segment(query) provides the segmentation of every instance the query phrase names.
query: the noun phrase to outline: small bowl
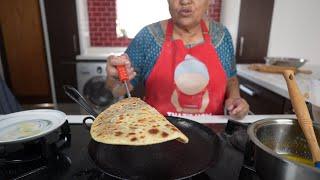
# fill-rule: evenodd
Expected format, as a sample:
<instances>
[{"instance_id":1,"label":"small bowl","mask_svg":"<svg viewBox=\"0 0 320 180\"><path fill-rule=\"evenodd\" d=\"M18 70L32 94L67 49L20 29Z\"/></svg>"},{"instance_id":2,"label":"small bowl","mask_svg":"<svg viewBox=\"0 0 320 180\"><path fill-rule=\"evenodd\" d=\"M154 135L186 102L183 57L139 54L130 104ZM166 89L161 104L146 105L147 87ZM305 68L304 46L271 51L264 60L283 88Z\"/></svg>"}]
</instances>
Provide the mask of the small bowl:
<instances>
[{"instance_id":1,"label":"small bowl","mask_svg":"<svg viewBox=\"0 0 320 180\"><path fill-rule=\"evenodd\" d=\"M266 64L271 65L281 66L294 67L298 68L304 65L307 61L306 59L298 58L281 57L265 57Z\"/></svg>"}]
</instances>

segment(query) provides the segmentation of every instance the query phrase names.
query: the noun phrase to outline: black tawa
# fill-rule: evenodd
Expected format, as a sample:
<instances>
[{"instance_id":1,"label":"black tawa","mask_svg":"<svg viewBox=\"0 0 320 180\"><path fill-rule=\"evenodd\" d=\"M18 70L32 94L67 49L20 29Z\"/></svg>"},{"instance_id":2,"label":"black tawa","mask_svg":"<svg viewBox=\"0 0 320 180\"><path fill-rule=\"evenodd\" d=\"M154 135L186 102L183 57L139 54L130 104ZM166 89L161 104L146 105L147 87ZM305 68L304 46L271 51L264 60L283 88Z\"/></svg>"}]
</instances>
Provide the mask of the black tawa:
<instances>
[{"instance_id":1,"label":"black tawa","mask_svg":"<svg viewBox=\"0 0 320 180\"><path fill-rule=\"evenodd\" d=\"M174 140L158 144L139 146L115 145L110 145L101 143L91 140L88 147L88 152L93 162L105 173L111 176L121 179L174 179L182 179L189 178L198 174L213 166L217 159L220 153L220 141L217 135L210 129L204 125L187 119L172 117L167 117L167 119L185 134L189 139L188 143L184 144L176 140Z\"/></svg>"}]
</instances>

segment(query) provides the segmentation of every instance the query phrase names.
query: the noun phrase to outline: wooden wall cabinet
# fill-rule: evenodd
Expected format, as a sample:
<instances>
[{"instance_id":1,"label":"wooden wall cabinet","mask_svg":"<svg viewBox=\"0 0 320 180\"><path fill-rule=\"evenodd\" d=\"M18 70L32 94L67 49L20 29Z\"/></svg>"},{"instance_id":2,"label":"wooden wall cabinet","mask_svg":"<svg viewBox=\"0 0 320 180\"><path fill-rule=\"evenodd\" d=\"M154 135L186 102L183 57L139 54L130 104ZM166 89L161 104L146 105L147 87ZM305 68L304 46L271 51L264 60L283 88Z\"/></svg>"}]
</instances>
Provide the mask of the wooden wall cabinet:
<instances>
[{"instance_id":1,"label":"wooden wall cabinet","mask_svg":"<svg viewBox=\"0 0 320 180\"><path fill-rule=\"evenodd\" d=\"M264 63L264 57L267 56L269 40L269 35L271 27L273 10L274 4L274 0L268 0L264 1L260 0L245 0L241 2L239 19L238 34L236 47L236 55L237 63Z\"/></svg>"},{"instance_id":2,"label":"wooden wall cabinet","mask_svg":"<svg viewBox=\"0 0 320 180\"><path fill-rule=\"evenodd\" d=\"M75 88L77 84L76 77L76 55L80 54L79 40L77 19L76 6L76 0L44 0L44 3L46 12L46 16L50 46L55 85L56 94L58 103L65 102L70 102L70 98L69 98L64 94L62 86L65 84L73 85Z\"/></svg>"},{"instance_id":3,"label":"wooden wall cabinet","mask_svg":"<svg viewBox=\"0 0 320 180\"><path fill-rule=\"evenodd\" d=\"M41 22L41 15L38 0L20 1L22 0L0 0L0 54L5 80L14 95L20 104L31 104L50 103L52 99L51 97L49 79L42 29Z\"/></svg>"}]
</instances>

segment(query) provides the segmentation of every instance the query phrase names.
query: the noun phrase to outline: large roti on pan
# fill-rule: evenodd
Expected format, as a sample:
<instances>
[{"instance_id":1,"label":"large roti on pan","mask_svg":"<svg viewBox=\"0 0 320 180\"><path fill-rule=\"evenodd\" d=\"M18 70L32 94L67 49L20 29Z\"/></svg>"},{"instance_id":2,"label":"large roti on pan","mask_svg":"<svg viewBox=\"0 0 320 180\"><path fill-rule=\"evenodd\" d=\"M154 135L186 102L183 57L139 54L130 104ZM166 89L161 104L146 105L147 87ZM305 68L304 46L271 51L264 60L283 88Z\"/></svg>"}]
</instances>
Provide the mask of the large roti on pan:
<instances>
[{"instance_id":1,"label":"large roti on pan","mask_svg":"<svg viewBox=\"0 0 320 180\"><path fill-rule=\"evenodd\" d=\"M124 145L147 145L160 143L176 139L184 143L188 143L188 138L178 129L173 125L161 114L155 109L140 99L138 98L126 98L114 104L98 115L94 121L91 128L90 132L92 137L95 141L107 144Z\"/></svg>"}]
</instances>

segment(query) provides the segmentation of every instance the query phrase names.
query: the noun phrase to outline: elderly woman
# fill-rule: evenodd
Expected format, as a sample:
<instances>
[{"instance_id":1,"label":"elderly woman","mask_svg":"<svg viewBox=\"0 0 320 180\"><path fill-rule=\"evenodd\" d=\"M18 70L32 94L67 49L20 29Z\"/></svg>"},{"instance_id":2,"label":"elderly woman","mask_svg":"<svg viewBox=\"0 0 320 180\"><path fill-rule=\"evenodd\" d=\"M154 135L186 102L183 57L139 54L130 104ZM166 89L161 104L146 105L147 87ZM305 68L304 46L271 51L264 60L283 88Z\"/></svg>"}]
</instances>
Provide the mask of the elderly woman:
<instances>
[{"instance_id":1,"label":"elderly woman","mask_svg":"<svg viewBox=\"0 0 320 180\"><path fill-rule=\"evenodd\" d=\"M231 116L236 119L241 119L248 113L249 107L245 100L240 97L237 77L236 76L235 60L231 37L227 29L220 24L216 22L209 20L205 15L210 4L210 0L168 0L170 13L172 18L146 26L140 31L132 41L124 55L120 56L110 56L107 61L107 87L111 89L115 95L120 96L125 94L125 88L118 79L116 65L125 65L127 70L130 82L129 89L132 90L140 80L145 84L145 101L164 115L169 115L173 113L194 114L223 114L225 108Z\"/></svg>"}]
</instances>

